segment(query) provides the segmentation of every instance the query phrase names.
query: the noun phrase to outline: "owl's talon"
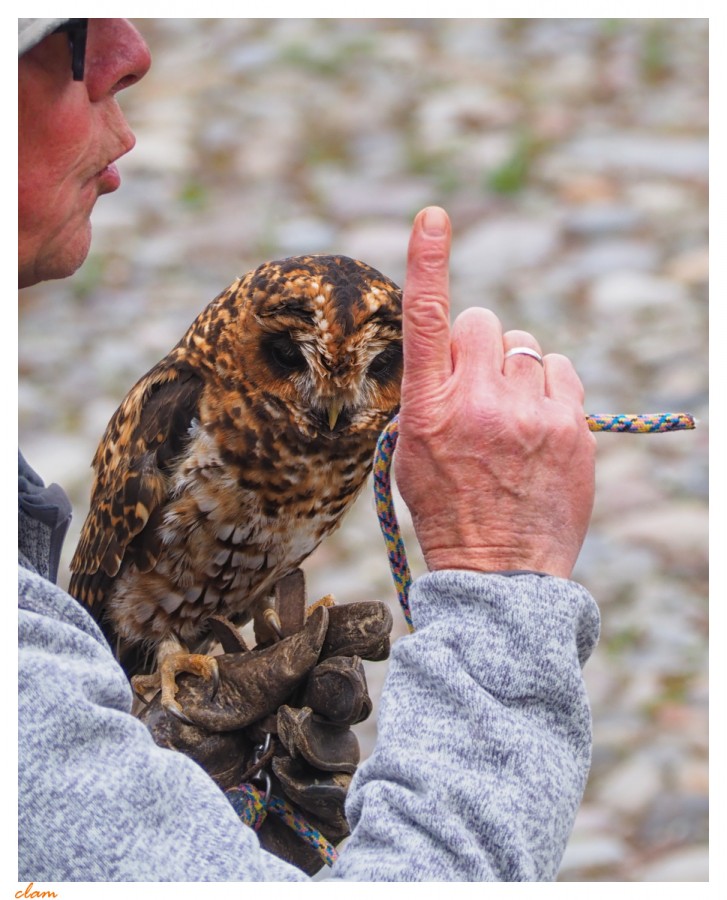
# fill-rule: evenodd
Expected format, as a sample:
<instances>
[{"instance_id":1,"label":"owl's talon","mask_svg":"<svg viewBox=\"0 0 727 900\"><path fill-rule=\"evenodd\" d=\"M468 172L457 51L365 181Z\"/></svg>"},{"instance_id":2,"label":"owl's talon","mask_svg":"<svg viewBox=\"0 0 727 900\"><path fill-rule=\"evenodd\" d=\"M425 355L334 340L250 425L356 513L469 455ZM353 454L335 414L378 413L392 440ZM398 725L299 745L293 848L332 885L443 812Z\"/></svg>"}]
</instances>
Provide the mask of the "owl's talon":
<instances>
[{"instance_id":1,"label":"owl's talon","mask_svg":"<svg viewBox=\"0 0 727 900\"><path fill-rule=\"evenodd\" d=\"M186 725L195 726L195 724L184 712L179 704L174 700L167 703L163 702L162 704L165 711L173 716Z\"/></svg>"},{"instance_id":2,"label":"owl's talon","mask_svg":"<svg viewBox=\"0 0 727 900\"><path fill-rule=\"evenodd\" d=\"M211 662L215 662L213 666L211 666L212 690L210 696L210 700L214 699L218 691L220 684L220 673L219 666L216 661L210 658Z\"/></svg>"},{"instance_id":3,"label":"owl's talon","mask_svg":"<svg viewBox=\"0 0 727 900\"><path fill-rule=\"evenodd\" d=\"M143 705L147 707L150 705L150 701L146 697L144 694L138 691L134 691L136 699L140 701Z\"/></svg>"},{"instance_id":4,"label":"owl's talon","mask_svg":"<svg viewBox=\"0 0 727 900\"><path fill-rule=\"evenodd\" d=\"M133 676L130 680L132 689L137 698L147 706L150 701L146 699L145 693L152 691L156 694L162 687L161 673L157 671L149 675L139 675Z\"/></svg>"},{"instance_id":5,"label":"owl's talon","mask_svg":"<svg viewBox=\"0 0 727 900\"><path fill-rule=\"evenodd\" d=\"M267 607L263 613L263 618L268 627L274 634L277 641L282 640L284 636L281 623L280 618L276 610L271 607Z\"/></svg>"}]
</instances>

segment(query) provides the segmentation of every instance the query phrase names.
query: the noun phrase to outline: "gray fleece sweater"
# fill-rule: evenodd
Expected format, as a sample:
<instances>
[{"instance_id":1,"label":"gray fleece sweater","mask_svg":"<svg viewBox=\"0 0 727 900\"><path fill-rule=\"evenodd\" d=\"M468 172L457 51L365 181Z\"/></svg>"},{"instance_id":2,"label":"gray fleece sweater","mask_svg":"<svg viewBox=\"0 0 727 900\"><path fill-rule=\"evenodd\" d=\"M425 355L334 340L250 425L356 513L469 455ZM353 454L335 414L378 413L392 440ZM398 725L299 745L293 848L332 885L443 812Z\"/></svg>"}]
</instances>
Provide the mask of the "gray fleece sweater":
<instances>
[{"instance_id":1,"label":"gray fleece sweater","mask_svg":"<svg viewBox=\"0 0 727 900\"><path fill-rule=\"evenodd\" d=\"M504 576L445 570L425 576L413 585L411 601L415 633L395 643L379 712L377 746L355 775L346 808L353 831L329 877L354 881L554 880L586 781L590 756L590 713L580 670L598 639L598 612L590 595L574 582L531 574ZM56 486L47 487L21 462L19 605L19 881L306 881L302 872L262 850L253 831L240 823L227 799L200 767L183 755L156 747L145 727L131 715L132 690L95 622L78 603L48 580L68 513Z\"/></svg>"}]
</instances>

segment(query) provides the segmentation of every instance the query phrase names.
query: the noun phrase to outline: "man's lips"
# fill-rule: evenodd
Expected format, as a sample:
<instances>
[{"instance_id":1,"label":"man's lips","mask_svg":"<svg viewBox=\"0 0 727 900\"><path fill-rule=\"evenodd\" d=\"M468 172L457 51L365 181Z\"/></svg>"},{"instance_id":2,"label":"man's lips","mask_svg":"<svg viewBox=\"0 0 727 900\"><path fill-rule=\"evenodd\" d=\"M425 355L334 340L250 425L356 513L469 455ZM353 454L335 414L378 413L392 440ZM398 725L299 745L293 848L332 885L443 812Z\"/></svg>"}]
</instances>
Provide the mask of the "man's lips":
<instances>
[{"instance_id":1,"label":"man's lips","mask_svg":"<svg viewBox=\"0 0 727 900\"><path fill-rule=\"evenodd\" d=\"M98 172L96 177L99 189L99 193L109 193L117 190L120 185L121 181L120 175L116 164L112 162Z\"/></svg>"}]
</instances>

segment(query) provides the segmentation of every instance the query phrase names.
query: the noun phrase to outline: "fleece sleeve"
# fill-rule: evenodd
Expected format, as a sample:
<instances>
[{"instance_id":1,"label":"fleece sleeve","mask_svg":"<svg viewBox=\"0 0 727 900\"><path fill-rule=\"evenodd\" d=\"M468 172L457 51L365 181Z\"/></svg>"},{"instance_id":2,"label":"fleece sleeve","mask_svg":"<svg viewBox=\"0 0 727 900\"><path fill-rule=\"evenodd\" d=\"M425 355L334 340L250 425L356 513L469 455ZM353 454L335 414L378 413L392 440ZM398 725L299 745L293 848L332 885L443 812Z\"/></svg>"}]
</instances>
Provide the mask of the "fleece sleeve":
<instances>
[{"instance_id":1,"label":"fleece sleeve","mask_svg":"<svg viewBox=\"0 0 727 900\"><path fill-rule=\"evenodd\" d=\"M380 735L374 755L360 768L350 795L349 814L355 829L330 876L350 880L532 880L553 878L583 789L589 758L589 715L579 668L595 641L598 614L587 592L570 582L532 576L509 578L452 572L426 576L412 592L417 632L395 646L380 716ZM193 761L155 745L143 725L130 715L131 689L93 621L71 597L33 573L20 568L19 743L19 881L305 881L301 872L262 850L253 831L241 824L223 794Z\"/></svg>"},{"instance_id":2,"label":"fleece sleeve","mask_svg":"<svg viewBox=\"0 0 727 900\"><path fill-rule=\"evenodd\" d=\"M415 584L410 598L415 632L395 644L378 717L378 739L373 755L359 768L349 795L348 814L354 833L333 871L333 877L351 880L540 881L554 879L582 796L590 764L591 722L581 669L597 641L599 626L597 607L587 591L571 581L535 575L501 576L449 571L430 574Z\"/></svg>"},{"instance_id":3,"label":"fleece sleeve","mask_svg":"<svg viewBox=\"0 0 727 900\"><path fill-rule=\"evenodd\" d=\"M285 881L308 880L299 870L262 850L254 832L241 823L222 792L196 763L179 753L157 747L143 724L131 715L132 690L95 623L73 598L33 573L20 569L19 739L19 876L19 882L105 881Z\"/></svg>"}]
</instances>

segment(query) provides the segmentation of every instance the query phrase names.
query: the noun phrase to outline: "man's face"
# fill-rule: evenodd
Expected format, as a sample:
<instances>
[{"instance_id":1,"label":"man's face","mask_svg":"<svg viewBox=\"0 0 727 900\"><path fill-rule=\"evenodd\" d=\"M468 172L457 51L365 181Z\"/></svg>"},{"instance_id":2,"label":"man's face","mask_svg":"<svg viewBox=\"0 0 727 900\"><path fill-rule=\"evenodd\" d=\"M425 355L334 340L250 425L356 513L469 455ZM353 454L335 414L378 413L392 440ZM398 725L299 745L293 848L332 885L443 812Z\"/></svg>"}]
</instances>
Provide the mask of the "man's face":
<instances>
[{"instance_id":1,"label":"man's face","mask_svg":"<svg viewBox=\"0 0 727 900\"><path fill-rule=\"evenodd\" d=\"M120 179L114 161L133 147L135 140L116 101L115 94L140 79L150 67L149 49L133 26L124 19L89 19L84 81L72 81L69 43L66 34L52 34L19 59L19 288L45 280L69 276L82 264L88 252L91 234L90 214L99 195L116 190Z\"/></svg>"}]
</instances>

